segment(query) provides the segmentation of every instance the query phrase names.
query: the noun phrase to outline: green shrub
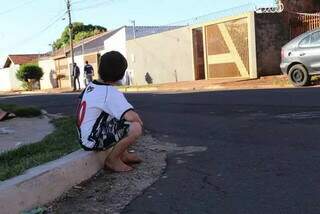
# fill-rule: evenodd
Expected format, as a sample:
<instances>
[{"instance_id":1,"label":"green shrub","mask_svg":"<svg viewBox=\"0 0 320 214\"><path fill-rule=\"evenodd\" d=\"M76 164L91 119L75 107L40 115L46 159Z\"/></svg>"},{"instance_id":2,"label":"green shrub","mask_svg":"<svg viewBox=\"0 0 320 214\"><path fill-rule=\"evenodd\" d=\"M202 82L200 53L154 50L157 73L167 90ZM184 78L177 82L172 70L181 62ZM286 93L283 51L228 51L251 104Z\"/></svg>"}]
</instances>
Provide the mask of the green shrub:
<instances>
[{"instance_id":1,"label":"green shrub","mask_svg":"<svg viewBox=\"0 0 320 214\"><path fill-rule=\"evenodd\" d=\"M32 91L32 84L28 83L30 82L25 82L23 81L21 85L23 89L28 91Z\"/></svg>"},{"instance_id":2,"label":"green shrub","mask_svg":"<svg viewBox=\"0 0 320 214\"><path fill-rule=\"evenodd\" d=\"M39 81L42 77L44 73L43 74L42 68L35 64L25 64L27 65L22 65L18 71L17 70L16 76L18 80L22 81L22 87L27 90L32 90L33 88L33 84L35 81Z\"/></svg>"},{"instance_id":3,"label":"green shrub","mask_svg":"<svg viewBox=\"0 0 320 214\"><path fill-rule=\"evenodd\" d=\"M42 68L37 65L33 64L25 64L27 65L22 65L19 70L18 70L16 75L19 80L22 81L26 82L30 79L36 80L38 81L42 78L43 74Z\"/></svg>"}]
</instances>

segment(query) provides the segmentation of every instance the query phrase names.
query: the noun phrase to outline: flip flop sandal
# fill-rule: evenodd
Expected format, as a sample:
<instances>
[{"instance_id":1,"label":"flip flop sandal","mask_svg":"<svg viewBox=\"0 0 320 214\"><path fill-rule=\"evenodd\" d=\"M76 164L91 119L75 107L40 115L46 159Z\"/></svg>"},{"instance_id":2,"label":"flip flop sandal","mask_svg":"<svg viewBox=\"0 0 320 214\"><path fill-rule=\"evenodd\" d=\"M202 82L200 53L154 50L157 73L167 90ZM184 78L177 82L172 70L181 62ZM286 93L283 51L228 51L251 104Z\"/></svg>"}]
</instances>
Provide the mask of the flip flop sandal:
<instances>
[{"instance_id":1,"label":"flip flop sandal","mask_svg":"<svg viewBox=\"0 0 320 214\"><path fill-rule=\"evenodd\" d=\"M3 121L15 118L16 116L16 115L12 113L6 112L1 118L0 116L0 121Z\"/></svg>"}]
</instances>

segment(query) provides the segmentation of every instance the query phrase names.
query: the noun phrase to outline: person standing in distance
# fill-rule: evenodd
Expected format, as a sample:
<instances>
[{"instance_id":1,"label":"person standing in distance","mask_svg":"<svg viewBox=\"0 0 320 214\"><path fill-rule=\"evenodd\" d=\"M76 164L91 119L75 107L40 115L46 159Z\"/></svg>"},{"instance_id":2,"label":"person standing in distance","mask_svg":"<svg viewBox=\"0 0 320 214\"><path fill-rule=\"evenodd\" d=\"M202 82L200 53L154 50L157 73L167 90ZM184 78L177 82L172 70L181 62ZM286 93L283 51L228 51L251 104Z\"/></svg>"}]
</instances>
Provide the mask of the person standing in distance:
<instances>
[{"instance_id":1,"label":"person standing in distance","mask_svg":"<svg viewBox=\"0 0 320 214\"><path fill-rule=\"evenodd\" d=\"M93 69L92 65L89 64L87 60L85 63L84 70L85 80L85 84L86 86L90 83L92 82L94 73L94 69Z\"/></svg>"},{"instance_id":2,"label":"person standing in distance","mask_svg":"<svg viewBox=\"0 0 320 214\"><path fill-rule=\"evenodd\" d=\"M80 70L76 63L74 63L73 77L74 79L73 78L74 82L73 80L74 86L74 91L78 90L77 89L77 87L76 83L78 83L79 89L80 91L80 83L79 78L80 74Z\"/></svg>"}]
</instances>

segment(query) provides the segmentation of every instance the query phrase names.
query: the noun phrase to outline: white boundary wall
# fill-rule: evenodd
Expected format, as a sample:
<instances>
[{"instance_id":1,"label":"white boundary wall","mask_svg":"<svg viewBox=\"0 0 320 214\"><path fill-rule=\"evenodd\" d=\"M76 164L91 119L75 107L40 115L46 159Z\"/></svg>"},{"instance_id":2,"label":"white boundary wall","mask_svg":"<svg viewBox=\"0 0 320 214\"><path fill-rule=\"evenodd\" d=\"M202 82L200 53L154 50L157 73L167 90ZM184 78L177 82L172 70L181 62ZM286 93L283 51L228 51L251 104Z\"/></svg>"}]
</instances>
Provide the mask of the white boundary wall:
<instances>
[{"instance_id":1,"label":"white boundary wall","mask_svg":"<svg viewBox=\"0 0 320 214\"><path fill-rule=\"evenodd\" d=\"M176 29L135 39L136 40L130 40L126 42L129 69L132 73L134 85L147 85L147 75L151 79L153 84L157 84L175 82L190 81L194 80L193 50L192 35L192 31L190 27L185 27Z\"/></svg>"},{"instance_id":2,"label":"white boundary wall","mask_svg":"<svg viewBox=\"0 0 320 214\"><path fill-rule=\"evenodd\" d=\"M7 69L0 69L0 91L9 91L11 90L10 73L11 69L9 68L5 68Z\"/></svg>"},{"instance_id":3,"label":"white boundary wall","mask_svg":"<svg viewBox=\"0 0 320 214\"><path fill-rule=\"evenodd\" d=\"M126 58L127 56L126 38L126 28L122 28L122 29L113 35L104 42L104 51L102 51L102 55L103 54L110 51L117 51L124 55Z\"/></svg>"},{"instance_id":4,"label":"white boundary wall","mask_svg":"<svg viewBox=\"0 0 320 214\"><path fill-rule=\"evenodd\" d=\"M55 64L54 60L50 59L45 59L47 60L40 60L38 63L41 68L42 68L44 74L40 82L41 89L51 89L55 87L56 87L56 81L54 77L55 69Z\"/></svg>"},{"instance_id":5,"label":"white boundary wall","mask_svg":"<svg viewBox=\"0 0 320 214\"><path fill-rule=\"evenodd\" d=\"M79 75L80 87L81 89L85 88L85 84L84 67L85 63L84 61L84 57L83 55L79 55L74 57L74 62L76 63L80 70L80 77ZM69 70L71 70L72 59L70 58L68 58Z\"/></svg>"},{"instance_id":6,"label":"white boundary wall","mask_svg":"<svg viewBox=\"0 0 320 214\"><path fill-rule=\"evenodd\" d=\"M18 65L14 65L8 68L0 69L0 91L14 91L21 90L23 89L21 85L23 83L16 78L16 73L20 66Z\"/></svg>"}]
</instances>

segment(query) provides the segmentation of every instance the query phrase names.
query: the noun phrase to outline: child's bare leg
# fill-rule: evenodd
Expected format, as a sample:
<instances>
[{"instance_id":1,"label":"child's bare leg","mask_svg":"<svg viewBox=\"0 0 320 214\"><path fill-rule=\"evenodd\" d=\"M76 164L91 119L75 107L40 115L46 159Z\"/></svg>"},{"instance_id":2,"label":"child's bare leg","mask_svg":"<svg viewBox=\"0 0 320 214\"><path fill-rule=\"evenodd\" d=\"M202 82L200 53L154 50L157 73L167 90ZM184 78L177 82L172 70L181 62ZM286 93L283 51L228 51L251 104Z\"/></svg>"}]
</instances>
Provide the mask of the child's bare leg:
<instances>
[{"instance_id":1,"label":"child's bare leg","mask_svg":"<svg viewBox=\"0 0 320 214\"><path fill-rule=\"evenodd\" d=\"M135 123L131 123L129 131L128 136L124 138L115 145L112 151L106 159L105 162L106 167L117 172L124 172L132 170L132 167L129 166L124 163L121 159L123 155L127 150L130 145L134 143L140 137L142 133L142 129L141 124L133 122Z\"/></svg>"},{"instance_id":2,"label":"child's bare leg","mask_svg":"<svg viewBox=\"0 0 320 214\"><path fill-rule=\"evenodd\" d=\"M124 172L132 170L132 167L129 166L124 163L121 159L122 153L120 156L119 154L123 149L127 149L127 148L133 141L128 137L123 139L113 148L113 149L109 155L105 160L105 164L106 168L110 169L116 172Z\"/></svg>"},{"instance_id":3,"label":"child's bare leg","mask_svg":"<svg viewBox=\"0 0 320 214\"><path fill-rule=\"evenodd\" d=\"M123 162L127 164L134 163L136 163L137 164L142 162L142 160L138 155L133 153L128 153L130 152L126 151L123 153L122 160Z\"/></svg>"}]
</instances>

